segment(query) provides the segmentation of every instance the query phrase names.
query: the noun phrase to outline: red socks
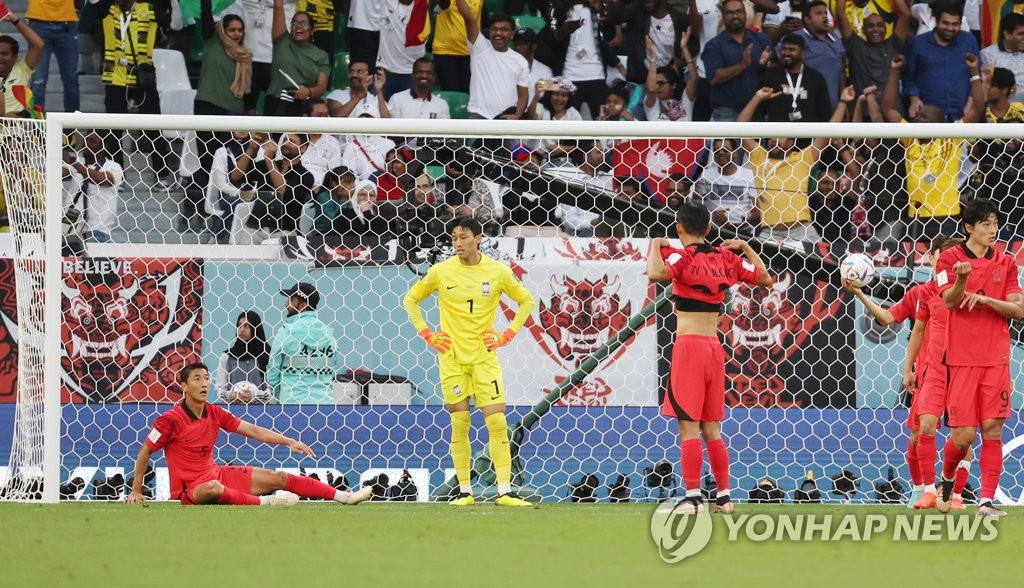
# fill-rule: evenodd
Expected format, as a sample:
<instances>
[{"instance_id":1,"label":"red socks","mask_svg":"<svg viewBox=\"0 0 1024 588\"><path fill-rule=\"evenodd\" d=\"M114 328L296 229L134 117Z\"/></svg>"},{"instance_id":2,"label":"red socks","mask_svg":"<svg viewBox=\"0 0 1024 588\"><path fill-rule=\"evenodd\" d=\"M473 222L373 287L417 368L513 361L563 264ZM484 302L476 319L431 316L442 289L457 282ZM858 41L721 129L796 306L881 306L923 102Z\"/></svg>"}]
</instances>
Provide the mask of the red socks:
<instances>
[{"instance_id":1,"label":"red socks","mask_svg":"<svg viewBox=\"0 0 1024 588\"><path fill-rule=\"evenodd\" d=\"M690 439L682 441L681 448L681 457L682 475L684 486L687 491L696 490L700 490L700 478L703 461L703 449L700 439Z\"/></svg>"},{"instance_id":2,"label":"red socks","mask_svg":"<svg viewBox=\"0 0 1024 588\"><path fill-rule=\"evenodd\" d=\"M980 497L980 501L990 500L994 499L995 493L998 486L1003 467L1002 444L1002 440L983 440L979 464L981 473L980 480L981 492Z\"/></svg>"},{"instance_id":3,"label":"red socks","mask_svg":"<svg viewBox=\"0 0 1024 588\"><path fill-rule=\"evenodd\" d=\"M312 498L320 498L326 500L333 500L336 494L335 488L310 477L288 474L287 481L284 489L301 497Z\"/></svg>"},{"instance_id":4,"label":"red socks","mask_svg":"<svg viewBox=\"0 0 1024 588\"><path fill-rule=\"evenodd\" d=\"M712 473L714 477L718 491L726 490L730 489L729 458L726 446L723 439L720 438L707 443L707 451Z\"/></svg>"},{"instance_id":5,"label":"red socks","mask_svg":"<svg viewBox=\"0 0 1024 588\"><path fill-rule=\"evenodd\" d=\"M908 468L909 468L912 484L916 486L924 484L921 469L919 465L917 449L908 439L908 444L906 456ZM932 437L932 450L934 453L934 437ZM934 466L933 464L932 472L934 477ZM932 463L934 464L934 455L933 456Z\"/></svg>"},{"instance_id":6,"label":"red socks","mask_svg":"<svg viewBox=\"0 0 1024 588\"><path fill-rule=\"evenodd\" d=\"M921 481L914 481L913 484L923 484L927 485L936 483L936 462L937 452L935 435L929 435L921 434L918 438L916 452L908 450L908 464L910 464L912 478L913 478L915 466L918 470L918 479ZM910 457L911 453L916 454L914 461Z\"/></svg>"},{"instance_id":7,"label":"red socks","mask_svg":"<svg viewBox=\"0 0 1024 588\"><path fill-rule=\"evenodd\" d=\"M961 495L965 487L969 477L969 469L958 465L955 475L952 493L955 495Z\"/></svg>"},{"instance_id":8,"label":"red socks","mask_svg":"<svg viewBox=\"0 0 1024 588\"><path fill-rule=\"evenodd\" d=\"M224 487L223 492L217 502L217 504L226 505L238 505L259 506L261 502L259 497L230 488Z\"/></svg>"},{"instance_id":9,"label":"red socks","mask_svg":"<svg viewBox=\"0 0 1024 588\"><path fill-rule=\"evenodd\" d=\"M949 480L954 479L957 467L959 463L967 455L967 450L962 451L957 448L950 435L945 445L943 452L944 461L942 474L944 479ZM922 439L925 437L922 435L919 439L918 445L920 449ZM984 454L984 446L983 448L983 456ZM983 473L985 468L982 468Z\"/></svg>"}]
</instances>

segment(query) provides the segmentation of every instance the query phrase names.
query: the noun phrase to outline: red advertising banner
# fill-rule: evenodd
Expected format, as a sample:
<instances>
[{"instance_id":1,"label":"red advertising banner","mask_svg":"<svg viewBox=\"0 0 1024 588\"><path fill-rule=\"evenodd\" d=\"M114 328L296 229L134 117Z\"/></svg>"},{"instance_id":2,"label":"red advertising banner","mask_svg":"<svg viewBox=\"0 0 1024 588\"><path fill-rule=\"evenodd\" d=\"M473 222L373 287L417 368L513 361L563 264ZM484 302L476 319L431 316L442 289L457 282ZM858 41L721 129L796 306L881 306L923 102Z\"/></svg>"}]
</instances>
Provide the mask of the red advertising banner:
<instances>
[{"instance_id":1,"label":"red advertising banner","mask_svg":"<svg viewBox=\"0 0 1024 588\"><path fill-rule=\"evenodd\" d=\"M203 277L201 260L161 258L67 258L63 261L61 354L62 402L173 401L180 399L174 376L183 365L201 359ZM15 302L14 261L0 258L0 375L0 402L14 402L17 377L17 316Z\"/></svg>"}]
</instances>

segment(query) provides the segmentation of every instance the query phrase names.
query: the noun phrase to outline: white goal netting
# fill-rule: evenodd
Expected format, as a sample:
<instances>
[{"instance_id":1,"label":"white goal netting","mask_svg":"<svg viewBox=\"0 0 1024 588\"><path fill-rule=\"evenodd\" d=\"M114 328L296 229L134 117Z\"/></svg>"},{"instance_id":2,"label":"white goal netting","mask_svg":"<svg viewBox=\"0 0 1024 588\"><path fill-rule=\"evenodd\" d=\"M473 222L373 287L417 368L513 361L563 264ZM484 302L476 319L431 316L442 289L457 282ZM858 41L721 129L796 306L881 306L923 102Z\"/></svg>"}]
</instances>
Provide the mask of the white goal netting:
<instances>
[{"instance_id":1,"label":"white goal netting","mask_svg":"<svg viewBox=\"0 0 1024 588\"><path fill-rule=\"evenodd\" d=\"M63 499L120 497L140 443L154 417L182 398L175 375L185 364L203 360L215 375L216 399L237 416L305 440L319 457L298 459L283 449L228 436L215 451L218 461L302 472L352 486L374 479L387 496L439 497L450 491L449 418L441 403L436 355L417 335L402 308L402 297L430 265L451 255L445 224L456 215L473 215L485 226L484 252L510 265L538 301L526 328L501 352L516 457L515 484L544 500L647 500L674 494L679 486L677 425L658 413L674 332L674 315L662 284L650 285L644 271L649 237L674 236L673 207L686 198L702 201L714 212L712 239L747 238L767 261L777 283L767 290L740 286L731 291L720 329L727 352L727 415L722 427L732 458L734 498L770 479L790 499L811 471L826 501L878 502L875 485L893 476L910 489L904 459L908 397L900 390L909 324L880 328L838 283L834 264L849 251L865 251L879 268L871 294L887 307L913 283L930 279L928 244L937 235L959 233L958 202L976 197L996 198L1007 217L1001 247L1021 251L1019 154L1005 147L1013 137L961 140L926 124L898 127L913 139L898 140L889 125L848 125L875 139L736 139L737 134L783 135L781 126L646 123L512 124L419 121L237 118L228 123L170 117L65 115L43 122L5 120L0 170L11 230L0 254L0 425L14 424L13 443L0 437L0 484L7 498L34 498L43 468L44 381L59 417L59 482ZM307 403L294 402L268 383L263 346L238 337L270 342L285 320L284 288L311 283L322 297L316 315L334 331L338 351L334 384ZM1017 503L1024 487L1019 448L1024 429L1014 418L1009 426L999 500ZM62 305L60 325L43 324L43 286ZM157 498L168 498L166 468L159 457L149 484ZM61 208L63 230L44 230L44 207ZM475 451L486 447L486 430L477 412L471 434ZM42 243L61 234L62 258L44 258ZM66 144L45 146L45 125L60 125ZM1019 386L1024 350L1015 342L1011 370ZM61 280L46 282L42 262L60 264ZM495 326L502 331L516 310L507 300ZM429 325L439 324L434 298L422 304ZM484 486L493 480L483 455L475 464ZM43 190L47 174L60 174L61 191ZM43 330L59 328L59 344L44 346ZM60 358L52 373L43 371L45 355ZM398 484L407 470L416 492ZM837 136L837 127L822 126L816 132Z\"/></svg>"}]
</instances>

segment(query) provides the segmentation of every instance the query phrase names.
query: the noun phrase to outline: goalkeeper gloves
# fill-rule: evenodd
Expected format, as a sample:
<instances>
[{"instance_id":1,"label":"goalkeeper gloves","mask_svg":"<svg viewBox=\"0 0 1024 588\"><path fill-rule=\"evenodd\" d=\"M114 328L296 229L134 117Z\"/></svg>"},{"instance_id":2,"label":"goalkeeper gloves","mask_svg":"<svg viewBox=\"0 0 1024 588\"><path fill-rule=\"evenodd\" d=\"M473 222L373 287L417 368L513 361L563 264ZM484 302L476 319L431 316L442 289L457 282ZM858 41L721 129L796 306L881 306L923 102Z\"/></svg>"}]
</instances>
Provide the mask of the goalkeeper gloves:
<instances>
[{"instance_id":1,"label":"goalkeeper gloves","mask_svg":"<svg viewBox=\"0 0 1024 588\"><path fill-rule=\"evenodd\" d=\"M516 332L511 329L506 329L502 334L492 329L487 329L482 336L482 342L489 352L506 345L512 341L516 334Z\"/></svg>"},{"instance_id":2,"label":"goalkeeper gloves","mask_svg":"<svg viewBox=\"0 0 1024 588\"><path fill-rule=\"evenodd\" d=\"M429 346L441 353L445 353L451 348L452 342L451 337L443 331L435 333L428 328L423 330L419 333Z\"/></svg>"}]
</instances>

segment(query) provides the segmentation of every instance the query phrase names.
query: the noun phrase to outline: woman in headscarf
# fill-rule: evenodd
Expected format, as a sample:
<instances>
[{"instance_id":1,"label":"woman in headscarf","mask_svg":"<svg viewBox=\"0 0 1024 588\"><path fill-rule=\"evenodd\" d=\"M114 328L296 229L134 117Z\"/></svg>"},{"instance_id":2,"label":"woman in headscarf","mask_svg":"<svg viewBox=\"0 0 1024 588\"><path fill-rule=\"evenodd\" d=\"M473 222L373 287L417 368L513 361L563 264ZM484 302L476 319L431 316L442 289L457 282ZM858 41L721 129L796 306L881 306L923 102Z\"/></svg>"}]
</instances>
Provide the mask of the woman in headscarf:
<instances>
[{"instance_id":1,"label":"woman in headscarf","mask_svg":"<svg viewBox=\"0 0 1024 588\"><path fill-rule=\"evenodd\" d=\"M265 375L269 359L269 349L260 315L251 309L240 314L236 322L236 337L231 347L221 355L216 378L217 394L221 401L230 403L267 402L270 396L265 383Z\"/></svg>"}]
</instances>

